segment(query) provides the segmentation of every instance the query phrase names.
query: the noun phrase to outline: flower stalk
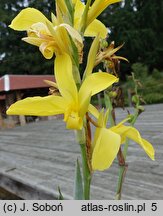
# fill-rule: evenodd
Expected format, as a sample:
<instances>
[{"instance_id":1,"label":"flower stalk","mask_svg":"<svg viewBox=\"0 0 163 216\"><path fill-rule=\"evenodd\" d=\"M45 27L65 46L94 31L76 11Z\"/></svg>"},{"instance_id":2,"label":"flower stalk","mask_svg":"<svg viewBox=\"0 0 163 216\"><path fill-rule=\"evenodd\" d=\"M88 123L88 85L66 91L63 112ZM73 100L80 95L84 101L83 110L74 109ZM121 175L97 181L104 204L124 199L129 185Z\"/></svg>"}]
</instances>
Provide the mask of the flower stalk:
<instances>
[{"instance_id":1,"label":"flower stalk","mask_svg":"<svg viewBox=\"0 0 163 216\"><path fill-rule=\"evenodd\" d=\"M119 169L118 182L117 186L115 199L118 200L120 200L121 199L123 183L124 181L128 166L128 164L126 164L126 159L128 151L129 139L127 138L125 143L123 153L120 148L120 152L118 154L119 161L123 158L123 163L121 164L119 163L119 164L120 168ZM132 78L134 83L134 87L135 95L132 97L136 98L135 105L135 111L133 115L131 117L130 123L131 127L133 127L140 113L139 108L140 102L140 98L138 94L138 89L137 80L136 80L134 75L132 72Z\"/></svg>"},{"instance_id":2,"label":"flower stalk","mask_svg":"<svg viewBox=\"0 0 163 216\"><path fill-rule=\"evenodd\" d=\"M116 192L115 200L116 198L116 200L120 200L121 199L122 191L123 184L126 174L128 166L128 164L126 164L126 159L128 150L129 140L130 139L126 139L126 140L123 152L122 152L121 148L120 151L118 153L119 168L118 181ZM138 117L137 112L135 112L134 117L131 123L129 124L132 126L134 126L135 121L136 123L137 117ZM122 159L122 163L120 163L121 161Z\"/></svg>"},{"instance_id":3,"label":"flower stalk","mask_svg":"<svg viewBox=\"0 0 163 216\"><path fill-rule=\"evenodd\" d=\"M117 156L119 167L118 185L117 187L116 194L116 199L121 199L122 184L125 176L125 174L127 170L127 166L125 162L124 152L123 154L122 150L120 146ZM109 109L110 113L109 118L111 126L114 126L115 124L115 114L112 104L109 94L110 93L105 91L105 104L107 109ZM127 155L127 146L128 146L126 143L125 148L126 146L126 152L125 152Z\"/></svg>"},{"instance_id":4,"label":"flower stalk","mask_svg":"<svg viewBox=\"0 0 163 216\"><path fill-rule=\"evenodd\" d=\"M87 148L85 132L84 130L78 130L77 132L77 136L78 142L80 146L81 155L82 159L82 164L83 180L83 185L84 187L83 192L84 200L89 200L90 198L90 191L91 177L91 173L90 168L88 162Z\"/></svg>"}]
</instances>

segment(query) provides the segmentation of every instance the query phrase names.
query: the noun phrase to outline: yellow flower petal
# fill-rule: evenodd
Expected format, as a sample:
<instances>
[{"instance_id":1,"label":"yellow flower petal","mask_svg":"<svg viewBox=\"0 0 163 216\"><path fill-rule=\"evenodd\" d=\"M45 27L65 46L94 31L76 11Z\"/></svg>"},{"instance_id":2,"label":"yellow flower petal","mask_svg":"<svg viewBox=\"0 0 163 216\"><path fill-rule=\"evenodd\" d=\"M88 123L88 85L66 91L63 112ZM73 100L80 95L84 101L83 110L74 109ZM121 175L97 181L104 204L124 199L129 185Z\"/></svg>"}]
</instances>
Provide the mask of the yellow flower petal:
<instances>
[{"instance_id":1,"label":"yellow flower petal","mask_svg":"<svg viewBox=\"0 0 163 216\"><path fill-rule=\"evenodd\" d=\"M58 87L61 94L65 99L66 100L70 102L74 101L74 103L77 103L78 99L78 94L76 85L73 77L72 70L72 65L71 58L65 53L62 55L57 55L55 61L55 76Z\"/></svg>"},{"instance_id":2,"label":"yellow flower petal","mask_svg":"<svg viewBox=\"0 0 163 216\"><path fill-rule=\"evenodd\" d=\"M69 129L81 130L83 126L83 121L81 117L79 116L77 112L71 112L66 121L66 128Z\"/></svg>"},{"instance_id":3,"label":"yellow flower petal","mask_svg":"<svg viewBox=\"0 0 163 216\"><path fill-rule=\"evenodd\" d=\"M86 97L80 98L80 94L79 97L79 115L83 118L85 114L88 110L89 104L90 104L91 96L91 92L87 92L87 95L84 96Z\"/></svg>"},{"instance_id":4,"label":"yellow flower petal","mask_svg":"<svg viewBox=\"0 0 163 216\"><path fill-rule=\"evenodd\" d=\"M97 139L93 150L92 159L92 169L102 171L110 167L118 152L120 145L120 136L117 134L105 128L101 128L99 132L99 135Z\"/></svg>"},{"instance_id":5,"label":"yellow flower petal","mask_svg":"<svg viewBox=\"0 0 163 216\"><path fill-rule=\"evenodd\" d=\"M48 116L53 115L60 114L64 113L65 108L67 105L65 101L62 97L56 96L52 96L42 97L36 96L38 97L30 97L19 101L11 105L7 112L8 115L25 115L44 116Z\"/></svg>"},{"instance_id":6,"label":"yellow flower petal","mask_svg":"<svg viewBox=\"0 0 163 216\"><path fill-rule=\"evenodd\" d=\"M84 33L84 36L88 37L97 36L99 33L99 35L101 38L105 38L107 34L108 33L106 28L104 24L98 20L94 20L90 25L88 25ZM85 6L80 0L76 0L72 2L75 4L74 22L74 25L75 29L79 29L81 27L79 27L84 10Z\"/></svg>"},{"instance_id":7,"label":"yellow flower petal","mask_svg":"<svg viewBox=\"0 0 163 216\"><path fill-rule=\"evenodd\" d=\"M95 0L90 9L89 9L87 21L87 26L103 12L101 11L103 11L111 4L116 3L122 1L120 0Z\"/></svg>"},{"instance_id":8,"label":"yellow flower petal","mask_svg":"<svg viewBox=\"0 0 163 216\"><path fill-rule=\"evenodd\" d=\"M72 3L75 4L77 4L75 3L79 0L72 0Z\"/></svg>"},{"instance_id":9,"label":"yellow flower petal","mask_svg":"<svg viewBox=\"0 0 163 216\"><path fill-rule=\"evenodd\" d=\"M81 18L84 11L85 5L79 0L75 0L73 3L75 4L74 17L75 21L79 20ZM76 23L74 24L78 26L78 24Z\"/></svg>"},{"instance_id":10,"label":"yellow flower petal","mask_svg":"<svg viewBox=\"0 0 163 216\"><path fill-rule=\"evenodd\" d=\"M106 50L106 57L110 57L111 56L116 52L122 48L124 44L121 45L115 48L114 47L114 40Z\"/></svg>"},{"instance_id":11,"label":"yellow flower petal","mask_svg":"<svg viewBox=\"0 0 163 216\"><path fill-rule=\"evenodd\" d=\"M64 12L66 15L67 11L67 8L64 0L56 0L56 3L64 15Z\"/></svg>"},{"instance_id":12,"label":"yellow flower petal","mask_svg":"<svg viewBox=\"0 0 163 216\"><path fill-rule=\"evenodd\" d=\"M22 38L22 40L32 45L38 46L38 48L41 44L42 42L43 44L44 40L39 38L33 37L24 37L26 38Z\"/></svg>"},{"instance_id":13,"label":"yellow flower petal","mask_svg":"<svg viewBox=\"0 0 163 216\"><path fill-rule=\"evenodd\" d=\"M43 80L44 82L50 86L55 88L58 89L58 87L56 83L52 81L48 80Z\"/></svg>"},{"instance_id":14,"label":"yellow flower petal","mask_svg":"<svg viewBox=\"0 0 163 216\"><path fill-rule=\"evenodd\" d=\"M118 59L123 60L129 62L128 59L120 56L113 56L112 59L117 59L120 60Z\"/></svg>"},{"instance_id":15,"label":"yellow flower petal","mask_svg":"<svg viewBox=\"0 0 163 216\"><path fill-rule=\"evenodd\" d=\"M79 94L80 98L82 98L86 96L91 90L92 96L96 94L110 86L114 83L118 81L118 78L114 76L107 73L102 72L98 72L87 76L82 84L81 89L80 87Z\"/></svg>"},{"instance_id":16,"label":"yellow flower petal","mask_svg":"<svg viewBox=\"0 0 163 216\"><path fill-rule=\"evenodd\" d=\"M105 118L104 113L104 108L100 110L98 121L97 124L98 122L99 127L104 128L106 128L106 125L104 123Z\"/></svg>"},{"instance_id":17,"label":"yellow flower petal","mask_svg":"<svg viewBox=\"0 0 163 216\"><path fill-rule=\"evenodd\" d=\"M33 45L38 46L40 51L46 59L51 59L53 56L55 51L58 51L56 43L52 41L53 42L49 41L46 41L43 39L32 37L25 37L27 38L22 38L22 40L28 43Z\"/></svg>"},{"instance_id":18,"label":"yellow flower petal","mask_svg":"<svg viewBox=\"0 0 163 216\"><path fill-rule=\"evenodd\" d=\"M50 22L39 10L32 8L27 8L25 9L24 9L14 18L9 26L11 28L15 30L24 31L24 30L28 30L34 23L41 22L45 24L48 22L50 23Z\"/></svg>"},{"instance_id":19,"label":"yellow flower petal","mask_svg":"<svg viewBox=\"0 0 163 216\"><path fill-rule=\"evenodd\" d=\"M50 29L51 31L52 26L52 22L51 24L47 23L47 25L43 23L39 22L37 23L33 23L35 24L31 25L30 29L27 30L28 36L31 37L29 36L34 37L39 37L44 39L48 38L48 40L50 36L50 39L52 35Z\"/></svg>"},{"instance_id":20,"label":"yellow flower petal","mask_svg":"<svg viewBox=\"0 0 163 216\"><path fill-rule=\"evenodd\" d=\"M40 52L41 52L46 59L51 59L53 56L55 51L54 47L55 49L55 43L51 42L46 42L42 43L39 47Z\"/></svg>"},{"instance_id":21,"label":"yellow flower petal","mask_svg":"<svg viewBox=\"0 0 163 216\"><path fill-rule=\"evenodd\" d=\"M97 120L99 117L99 111L91 104L89 104L88 110Z\"/></svg>"},{"instance_id":22,"label":"yellow flower petal","mask_svg":"<svg viewBox=\"0 0 163 216\"><path fill-rule=\"evenodd\" d=\"M83 43L82 37L81 36L78 32L78 31L74 29L74 28L67 24L62 24L59 26L63 26L68 32L72 38L77 40L79 43Z\"/></svg>"},{"instance_id":23,"label":"yellow flower petal","mask_svg":"<svg viewBox=\"0 0 163 216\"><path fill-rule=\"evenodd\" d=\"M121 124L122 125L118 125L110 129L113 131L116 133L117 133L121 136L122 136L124 142L124 139L126 139L126 137L134 141L140 145L145 151L149 157L153 160L154 160L154 156L155 152L153 146L146 140L141 138L140 134L136 128L130 126L126 126Z\"/></svg>"},{"instance_id":24,"label":"yellow flower petal","mask_svg":"<svg viewBox=\"0 0 163 216\"><path fill-rule=\"evenodd\" d=\"M98 35L94 40L89 51L89 52L87 60L87 64L84 74L84 78L92 73L93 68L94 68L96 57L97 51L98 53L99 43L100 39Z\"/></svg>"},{"instance_id":25,"label":"yellow flower petal","mask_svg":"<svg viewBox=\"0 0 163 216\"><path fill-rule=\"evenodd\" d=\"M146 140L142 138L141 137L141 142L137 144L140 144L143 148L149 157L153 160L155 160L155 151L151 143L150 143Z\"/></svg>"},{"instance_id":26,"label":"yellow flower petal","mask_svg":"<svg viewBox=\"0 0 163 216\"><path fill-rule=\"evenodd\" d=\"M51 14L51 18L53 25L54 26L60 25L59 24L59 23L57 18L52 12Z\"/></svg>"},{"instance_id":27,"label":"yellow flower petal","mask_svg":"<svg viewBox=\"0 0 163 216\"><path fill-rule=\"evenodd\" d=\"M103 23L96 19L91 23L89 24L84 33L84 36L89 37L95 36L99 34L100 37L102 38L106 38L107 34L108 34L108 30L107 29Z\"/></svg>"},{"instance_id":28,"label":"yellow flower petal","mask_svg":"<svg viewBox=\"0 0 163 216\"><path fill-rule=\"evenodd\" d=\"M70 53L71 46L69 36L67 31L64 26L58 25L60 26L56 26L55 28L55 32L54 30L53 36L55 39L55 41L57 45L59 48L57 53L60 54L65 53L63 52L68 53Z\"/></svg>"}]
</instances>

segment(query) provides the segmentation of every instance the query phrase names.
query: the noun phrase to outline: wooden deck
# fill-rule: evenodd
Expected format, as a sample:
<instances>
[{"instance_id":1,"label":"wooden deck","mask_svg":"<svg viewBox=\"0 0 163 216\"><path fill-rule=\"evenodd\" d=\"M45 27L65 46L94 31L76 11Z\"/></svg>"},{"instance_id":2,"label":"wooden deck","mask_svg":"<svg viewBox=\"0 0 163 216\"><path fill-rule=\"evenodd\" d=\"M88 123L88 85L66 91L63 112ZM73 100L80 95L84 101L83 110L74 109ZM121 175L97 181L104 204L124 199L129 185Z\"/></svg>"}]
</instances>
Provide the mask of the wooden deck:
<instances>
[{"instance_id":1,"label":"wooden deck","mask_svg":"<svg viewBox=\"0 0 163 216\"><path fill-rule=\"evenodd\" d=\"M77 157L79 157L79 146L75 141L75 137L72 131L65 130L65 124L60 120L56 119L54 120L44 121L35 123L31 123L22 127L16 127L12 129L0 130L0 186L24 199L56 199L58 195L57 188L60 187L66 199L72 199L73 193L73 189L74 165ZM136 125L139 129L144 138L148 139L153 144L156 151L156 160L152 161L148 158L142 149L136 144L131 142L127 159L129 166L124 186L122 199L163 199L163 104L146 106L146 111L139 119ZM92 190L91 199L114 199L116 185L117 179L118 167L115 162L110 169L104 172L96 172L93 177L92 182ZM119 120L124 117L124 112L117 108L117 115Z\"/></svg>"}]
</instances>

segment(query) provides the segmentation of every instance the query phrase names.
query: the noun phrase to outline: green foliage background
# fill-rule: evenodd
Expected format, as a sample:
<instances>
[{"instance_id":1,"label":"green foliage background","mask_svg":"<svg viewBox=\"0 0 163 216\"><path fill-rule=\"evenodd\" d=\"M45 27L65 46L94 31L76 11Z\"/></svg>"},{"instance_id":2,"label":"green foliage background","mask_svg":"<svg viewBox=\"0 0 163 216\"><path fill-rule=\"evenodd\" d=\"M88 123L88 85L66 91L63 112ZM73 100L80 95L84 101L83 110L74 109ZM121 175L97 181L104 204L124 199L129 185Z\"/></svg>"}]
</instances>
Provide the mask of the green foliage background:
<instances>
[{"instance_id":1,"label":"green foliage background","mask_svg":"<svg viewBox=\"0 0 163 216\"><path fill-rule=\"evenodd\" d=\"M154 0L124 0L125 4L121 8L118 4L114 4L111 8L110 6L101 16L102 21L103 20L105 24L109 26L111 31L110 38L111 42L113 39L117 45L121 44L124 42L126 43L119 53L129 59L130 64L123 63L121 68L123 73L131 70L131 65L136 62L142 63L148 66L150 71L151 71L155 68L159 69L163 69L163 63L162 59L163 51L163 21L162 23L163 17L163 0L152 1Z\"/></svg>"},{"instance_id":2,"label":"green foliage background","mask_svg":"<svg viewBox=\"0 0 163 216\"><path fill-rule=\"evenodd\" d=\"M163 72L159 71L160 70L154 69L149 75L149 70L147 66L142 64L143 63L136 63L132 65L132 72L134 73L135 79L137 79L140 84L139 86L138 84L138 93L147 105L148 104L159 103L163 103ZM125 104L128 105L129 105L131 101L128 100L130 99L128 96L128 91L131 92L131 96L134 88L134 83L130 76L127 77L127 82L124 82L122 86L126 97L125 98Z\"/></svg>"},{"instance_id":3,"label":"green foliage background","mask_svg":"<svg viewBox=\"0 0 163 216\"><path fill-rule=\"evenodd\" d=\"M51 11L55 12L55 0L32 0L28 1L20 0L1 0L0 3L0 76L7 74L53 74L53 60L46 60L38 50L38 47L33 46L26 43L21 40L22 37L26 36L25 32L14 31L8 27L12 20L18 13L21 10L27 6L36 8L43 12L49 19Z\"/></svg>"}]
</instances>

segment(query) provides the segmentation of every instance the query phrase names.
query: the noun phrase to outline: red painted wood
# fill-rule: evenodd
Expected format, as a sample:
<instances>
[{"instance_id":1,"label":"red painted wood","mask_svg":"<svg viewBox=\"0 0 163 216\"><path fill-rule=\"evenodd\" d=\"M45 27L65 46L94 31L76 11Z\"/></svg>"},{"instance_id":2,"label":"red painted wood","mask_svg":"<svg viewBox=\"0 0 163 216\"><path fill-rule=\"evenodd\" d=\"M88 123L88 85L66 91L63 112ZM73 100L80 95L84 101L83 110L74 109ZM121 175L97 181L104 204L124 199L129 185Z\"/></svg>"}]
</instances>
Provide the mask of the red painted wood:
<instances>
[{"instance_id":1,"label":"red painted wood","mask_svg":"<svg viewBox=\"0 0 163 216\"><path fill-rule=\"evenodd\" d=\"M0 100L5 100L6 99L6 95L0 95Z\"/></svg>"},{"instance_id":2,"label":"red painted wood","mask_svg":"<svg viewBox=\"0 0 163 216\"><path fill-rule=\"evenodd\" d=\"M15 90L28 89L37 88L50 87L43 81L46 80L54 81L54 76L52 75L8 75L9 77L9 82L10 90ZM4 76L0 78L0 92L3 91L5 91Z\"/></svg>"},{"instance_id":3,"label":"red painted wood","mask_svg":"<svg viewBox=\"0 0 163 216\"><path fill-rule=\"evenodd\" d=\"M0 92L3 91L4 91L4 78L2 78L4 77L0 78Z\"/></svg>"}]
</instances>

